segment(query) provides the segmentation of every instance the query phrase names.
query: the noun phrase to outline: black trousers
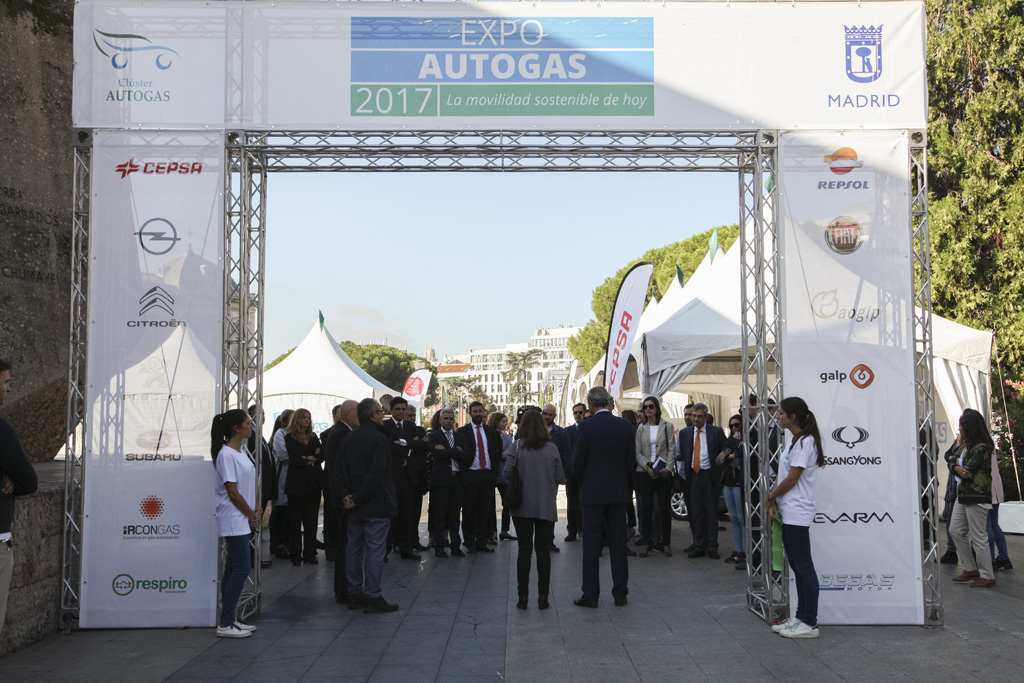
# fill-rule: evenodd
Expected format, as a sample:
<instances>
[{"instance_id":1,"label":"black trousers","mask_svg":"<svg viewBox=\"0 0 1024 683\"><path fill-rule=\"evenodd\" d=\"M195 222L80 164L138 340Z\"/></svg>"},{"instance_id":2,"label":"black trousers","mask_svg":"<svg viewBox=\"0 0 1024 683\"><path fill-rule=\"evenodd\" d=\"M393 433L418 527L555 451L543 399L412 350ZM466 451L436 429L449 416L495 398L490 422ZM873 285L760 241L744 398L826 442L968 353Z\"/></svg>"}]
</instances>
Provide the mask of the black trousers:
<instances>
[{"instance_id":1,"label":"black trousers","mask_svg":"<svg viewBox=\"0 0 1024 683\"><path fill-rule=\"evenodd\" d=\"M538 578L538 597L547 598L549 594L551 563L550 553L554 538L554 521L517 516L513 518L515 525L518 546L517 571L518 595L525 599L529 594L530 573L533 554L536 550Z\"/></svg>"},{"instance_id":2,"label":"black trousers","mask_svg":"<svg viewBox=\"0 0 1024 683\"><path fill-rule=\"evenodd\" d=\"M653 479L645 472L636 472L634 476L634 484L638 497L642 499L642 509L644 514L643 525L646 535L642 540L649 541L645 545L650 545L654 540L654 517L656 513L660 522L661 541L667 546L671 544L671 512L672 478L660 478Z\"/></svg>"},{"instance_id":3,"label":"black trousers","mask_svg":"<svg viewBox=\"0 0 1024 683\"><path fill-rule=\"evenodd\" d=\"M334 583L334 591L336 598L348 600L348 588L346 574L347 528L347 513L342 509L333 509L332 516L334 520L336 532ZM325 524L329 509L325 507Z\"/></svg>"},{"instance_id":4,"label":"black trousers","mask_svg":"<svg viewBox=\"0 0 1024 683\"><path fill-rule=\"evenodd\" d=\"M392 520L389 531L388 540L389 549L397 548L402 551L412 551L418 538L418 521L415 488L403 469L400 476L394 479L397 505L397 514Z\"/></svg>"},{"instance_id":5,"label":"black trousers","mask_svg":"<svg viewBox=\"0 0 1024 683\"><path fill-rule=\"evenodd\" d=\"M306 560L315 559L317 555L316 540L317 525L321 498L321 494L319 490L312 492L288 494L288 545L290 557L294 560L300 558Z\"/></svg>"},{"instance_id":6,"label":"black trousers","mask_svg":"<svg viewBox=\"0 0 1024 683\"><path fill-rule=\"evenodd\" d=\"M445 532L448 532L449 540L451 548L457 548L461 545L460 530L460 519L464 496L464 487L462 481L454 475L450 486L437 487L430 490L428 509L428 526L430 535L435 544L435 548L441 549L445 548Z\"/></svg>"},{"instance_id":7,"label":"black trousers","mask_svg":"<svg viewBox=\"0 0 1024 683\"><path fill-rule=\"evenodd\" d=\"M712 551L718 551L718 500L719 496L718 485L713 476L712 471L703 469L695 474L691 469L689 473L690 491L690 518L693 524L694 540L694 545L697 550Z\"/></svg>"},{"instance_id":8,"label":"black trousers","mask_svg":"<svg viewBox=\"0 0 1024 683\"><path fill-rule=\"evenodd\" d=\"M323 504L324 513L323 530L323 542L327 552L333 554L338 544L337 536L338 532L336 515L332 511L336 510L333 501L333 497L329 488L325 487L323 491Z\"/></svg>"},{"instance_id":9,"label":"black trousers","mask_svg":"<svg viewBox=\"0 0 1024 683\"><path fill-rule=\"evenodd\" d=\"M279 505L275 502L273 505L269 521L268 528L270 536L270 545L271 551L275 553L282 547L288 548L288 505Z\"/></svg>"},{"instance_id":10,"label":"black trousers","mask_svg":"<svg viewBox=\"0 0 1024 683\"><path fill-rule=\"evenodd\" d=\"M582 512L580 504L579 489L579 483L574 474L567 477L565 488L567 503L567 533L570 535L578 535L582 530Z\"/></svg>"},{"instance_id":11,"label":"black trousers","mask_svg":"<svg viewBox=\"0 0 1024 683\"><path fill-rule=\"evenodd\" d=\"M511 515L511 509L505 505L504 498L505 491L508 485L503 483L497 483L496 487L500 497L502 505L501 524L501 532L506 533L510 531ZM492 531L495 530L496 522L496 517L495 519L495 523L492 527Z\"/></svg>"},{"instance_id":12,"label":"black trousers","mask_svg":"<svg viewBox=\"0 0 1024 683\"><path fill-rule=\"evenodd\" d=\"M582 589L583 597L596 602L600 593L599 570L599 556L603 543L607 539L613 581L612 594L615 598L624 598L628 593L628 576L626 512L626 503L601 505L582 505L583 513L583 564Z\"/></svg>"},{"instance_id":13,"label":"black trousers","mask_svg":"<svg viewBox=\"0 0 1024 683\"><path fill-rule=\"evenodd\" d=\"M465 498L463 508L463 529L466 545L471 548L481 548L486 547L488 531L488 515L495 510L495 497L496 475L492 470L471 470L465 473Z\"/></svg>"}]
</instances>

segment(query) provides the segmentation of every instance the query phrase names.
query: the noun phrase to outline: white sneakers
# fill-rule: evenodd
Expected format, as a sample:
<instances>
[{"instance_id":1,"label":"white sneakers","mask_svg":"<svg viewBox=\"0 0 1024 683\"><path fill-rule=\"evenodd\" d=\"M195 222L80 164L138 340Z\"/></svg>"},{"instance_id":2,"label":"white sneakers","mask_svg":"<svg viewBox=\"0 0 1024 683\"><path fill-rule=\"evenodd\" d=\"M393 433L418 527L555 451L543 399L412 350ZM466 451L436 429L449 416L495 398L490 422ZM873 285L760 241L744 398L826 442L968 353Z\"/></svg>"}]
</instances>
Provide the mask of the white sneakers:
<instances>
[{"instance_id":1,"label":"white sneakers","mask_svg":"<svg viewBox=\"0 0 1024 683\"><path fill-rule=\"evenodd\" d=\"M780 633L784 629L791 627L795 623L799 621L795 618L791 617L780 623L771 626L771 630L775 633Z\"/></svg>"},{"instance_id":2,"label":"white sneakers","mask_svg":"<svg viewBox=\"0 0 1024 683\"><path fill-rule=\"evenodd\" d=\"M216 637L229 638L246 638L252 636L252 631L241 628L239 622L237 622L227 626L218 626L216 633Z\"/></svg>"},{"instance_id":3,"label":"white sneakers","mask_svg":"<svg viewBox=\"0 0 1024 683\"><path fill-rule=\"evenodd\" d=\"M257 630L257 626L245 624L237 620L232 625L244 631L253 632Z\"/></svg>"},{"instance_id":4,"label":"white sneakers","mask_svg":"<svg viewBox=\"0 0 1024 683\"><path fill-rule=\"evenodd\" d=\"M791 619L792 623L780 629L778 632L783 638L802 639L806 639L819 638L820 635L818 627L811 627L797 619Z\"/></svg>"}]
</instances>

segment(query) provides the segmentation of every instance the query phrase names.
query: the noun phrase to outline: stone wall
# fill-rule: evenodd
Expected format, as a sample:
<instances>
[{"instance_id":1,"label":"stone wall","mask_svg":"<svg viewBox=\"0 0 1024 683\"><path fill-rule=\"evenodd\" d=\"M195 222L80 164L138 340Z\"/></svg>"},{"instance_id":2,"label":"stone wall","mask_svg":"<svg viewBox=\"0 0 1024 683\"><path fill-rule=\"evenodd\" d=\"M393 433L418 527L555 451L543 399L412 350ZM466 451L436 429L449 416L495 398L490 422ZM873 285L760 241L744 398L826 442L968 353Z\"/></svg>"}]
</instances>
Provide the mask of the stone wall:
<instances>
[{"instance_id":1,"label":"stone wall","mask_svg":"<svg viewBox=\"0 0 1024 683\"><path fill-rule=\"evenodd\" d=\"M17 432L27 455L34 462L51 461L65 440L68 367L73 166L71 109L73 0L0 0L0 357L12 363L12 391L1 411Z\"/></svg>"},{"instance_id":2,"label":"stone wall","mask_svg":"<svg viewBox=\"0 0 1024 683\"><path fill-rule=\"evenodd\" d=\"M17 499L12 533L15 541L15 563L5 623L0 634L0 658L6 653L37 641L57 631L60 599L64 464L62 460L36 465L39 487L37 492Z\"/></svg>"}]
</instances>

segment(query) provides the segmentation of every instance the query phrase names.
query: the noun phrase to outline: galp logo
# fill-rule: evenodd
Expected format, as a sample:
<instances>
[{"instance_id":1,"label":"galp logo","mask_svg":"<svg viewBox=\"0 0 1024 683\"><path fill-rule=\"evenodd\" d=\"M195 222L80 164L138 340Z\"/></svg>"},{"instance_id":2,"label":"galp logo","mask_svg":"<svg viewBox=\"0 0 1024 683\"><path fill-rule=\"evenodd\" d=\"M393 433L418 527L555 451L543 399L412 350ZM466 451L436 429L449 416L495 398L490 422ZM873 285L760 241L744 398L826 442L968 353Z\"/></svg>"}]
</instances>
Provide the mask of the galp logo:
<instances>
[{"instance_id":1,"label":"galp logo","mask_svg":"<svg viewBox=\"0 0 1024 683\"><path fill-rule=\"evenodd\" d=\"M110 59L112 67L119 70L128 67L129 55L135 53L156 52L154 62L158 69L167 71L172 65L173 61L170 55L181 56L170 47L157 45L144 36L133 34L120 34L108 33L94 29L94 44L99 52Z\"/></svg>"},{"instance_id":2,"label":"galp logo","mask_svg":"<svg viewBox=\"0 0 1024 683\"><path fill-rule=\"evenodd\" d=\"M119 173L122 179L133 173L140 172L144 175L197 175L202 173L203 167L202 162L157 161L144 161L140 164L132 157L130 160L115 167L115 172Z\"/></svg>"},{"instance_id":3,"label":"galp logo","mask_svg":"<svg viewBox=\"0 0 1024 683\"><path fill-rule=\"evenodd\" d=\"M879 79L882 73L882 25L865 27L845 26L845 56L846 72L849 79L857 83L870 83Z\"/></svg>"},{"instance_id":4,"label":"galp logo","mask_svg":"<svg viewBox=\"0 0 1024 683\"><path fill-rule=\"evenodd\" d=\"M842 384L848 379L857 387L862 389L867 387L873 382L874 374L870 367L864 364L859 364L851 370L849 374L837 370L824 372L820 373L819 378L821 383L835 382Z\"/></svg>"}]
</instances>

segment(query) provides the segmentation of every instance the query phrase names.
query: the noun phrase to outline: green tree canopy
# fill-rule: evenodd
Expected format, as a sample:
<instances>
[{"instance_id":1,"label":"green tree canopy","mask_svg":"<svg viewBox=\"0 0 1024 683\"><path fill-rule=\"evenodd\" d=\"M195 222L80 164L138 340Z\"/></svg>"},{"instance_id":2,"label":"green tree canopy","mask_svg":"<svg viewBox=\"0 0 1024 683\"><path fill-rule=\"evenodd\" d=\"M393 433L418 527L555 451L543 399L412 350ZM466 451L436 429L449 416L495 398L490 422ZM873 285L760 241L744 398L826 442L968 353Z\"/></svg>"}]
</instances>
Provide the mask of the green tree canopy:
<instances>
[{"instance_id":1,"label":"green tree canopy","mask_svg":"<svg viewBox=\"0 0 1024 683\"><path fill-rule=\"evenodd\" d=\"M677 277L677 265L687 277L692 276L708 251L709 240L717 228L719 246L726 252L739 237L738 224L733 224L712 229L679 242L652 249L628 263L594 289L591 306L595 316L569 342L569 349L586 369L592 368L606 351L610 321L619 287L629 268L641 261L652 261L655 265L652 277L652 285L647 297L650 302L651 292L659 298L666 292L673 278Z\"/></svg>"}]
</instances>

